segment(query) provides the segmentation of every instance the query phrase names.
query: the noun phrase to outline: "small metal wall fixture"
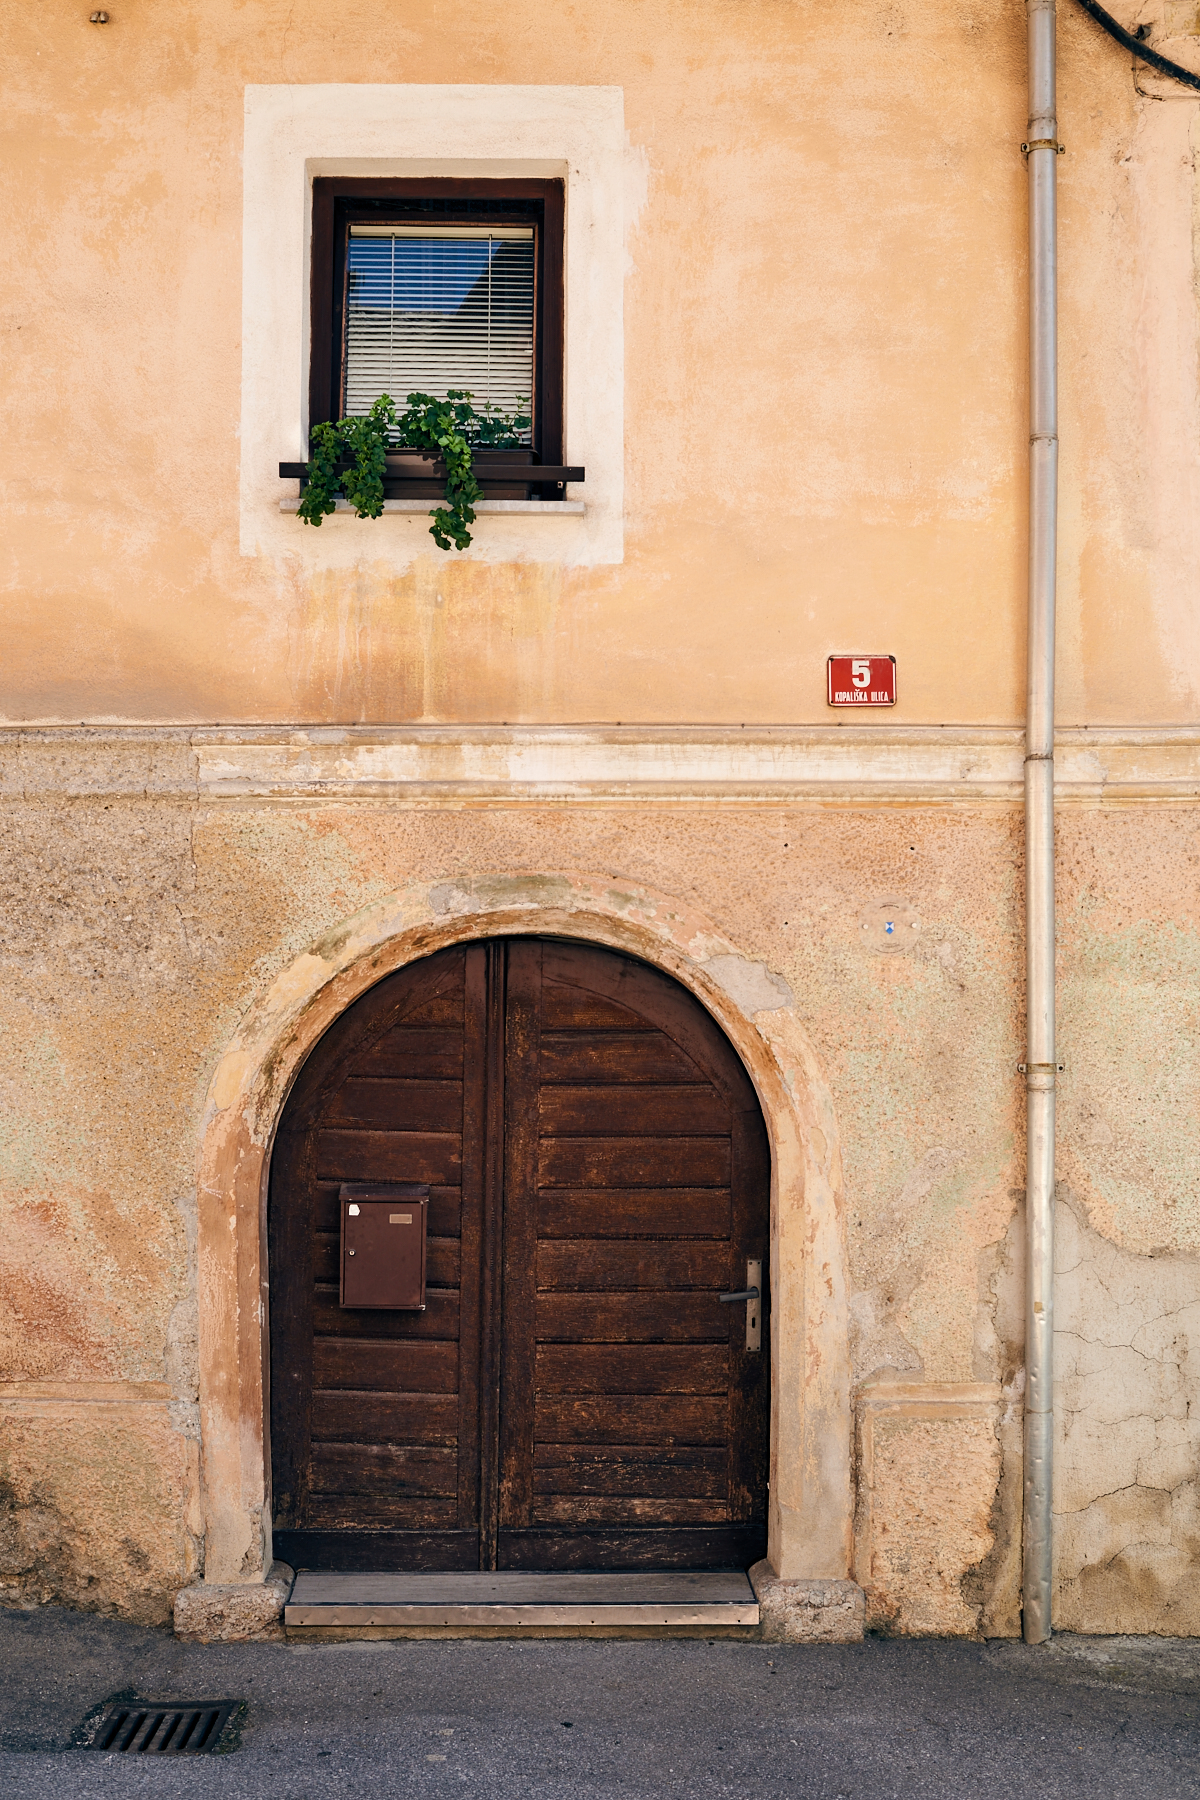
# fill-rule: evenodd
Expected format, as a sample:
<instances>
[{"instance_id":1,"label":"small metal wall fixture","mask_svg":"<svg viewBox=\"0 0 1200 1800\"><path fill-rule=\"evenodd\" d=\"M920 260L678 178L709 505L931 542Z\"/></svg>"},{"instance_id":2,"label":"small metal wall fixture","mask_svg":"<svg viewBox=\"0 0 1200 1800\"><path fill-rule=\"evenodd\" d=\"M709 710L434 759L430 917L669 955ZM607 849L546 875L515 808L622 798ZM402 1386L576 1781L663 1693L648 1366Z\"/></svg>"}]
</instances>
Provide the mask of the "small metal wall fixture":
<instances>
[{"instance_id":1,"label":"small metal wall fixture","mask_svg":"<svg viewBox=\"0 0 1200 1800\"><path fill-rule=\"evenodd\" d=\"M208 1754L215 1750L231 1717L242 1702L234 1700L157 1703L138 1701L112 1704L105 1710L88 1748L107 1753L168 1756Z\"/></svg>"},{"instance_id":2,"label":"small metal wall fixture","mask_svg":"<svg viewBox=\"0 0 1200 1800\"><path fill-rule=\"evenodd\" d=\"M98 25L103 25L108 23L110 19L108 11L98 10L92 12L89 16L89 22Z\"/></svg>"}]
</instances>

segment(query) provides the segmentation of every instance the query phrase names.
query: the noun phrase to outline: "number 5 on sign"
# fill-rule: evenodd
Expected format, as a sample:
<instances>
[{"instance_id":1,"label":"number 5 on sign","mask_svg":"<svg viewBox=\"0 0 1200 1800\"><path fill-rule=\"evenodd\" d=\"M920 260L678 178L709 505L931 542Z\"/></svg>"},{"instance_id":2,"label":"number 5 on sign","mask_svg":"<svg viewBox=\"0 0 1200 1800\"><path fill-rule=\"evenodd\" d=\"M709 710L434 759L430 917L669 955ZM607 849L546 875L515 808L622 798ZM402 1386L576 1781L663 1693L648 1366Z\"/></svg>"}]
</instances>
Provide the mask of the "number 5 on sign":
<instances>
[{"instance_id":1,"label":"number 5 on sign","mask_svg":"<svg viewBox=\"0 0 1200 1800\"><path fill-rule=\"evenodd\" d=\"M896 705L896 660L893 655L880 656L829 656L828 661L828 703L832 706Z\"/></svg>"}]
</instances>

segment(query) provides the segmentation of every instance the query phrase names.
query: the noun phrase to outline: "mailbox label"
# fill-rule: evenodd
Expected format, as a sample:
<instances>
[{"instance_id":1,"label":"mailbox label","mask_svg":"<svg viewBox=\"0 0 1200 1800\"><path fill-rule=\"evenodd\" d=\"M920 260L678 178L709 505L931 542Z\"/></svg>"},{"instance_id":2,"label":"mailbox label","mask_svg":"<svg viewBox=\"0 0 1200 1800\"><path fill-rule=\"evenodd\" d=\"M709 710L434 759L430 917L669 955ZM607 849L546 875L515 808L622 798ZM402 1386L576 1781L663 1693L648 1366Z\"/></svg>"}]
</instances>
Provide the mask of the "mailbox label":
<instances>
[{"instance_id":1,"label":"mailbox label","mask_svg":"<svg viewBox=\"0 0 1200 1800\"><path fill-rule=\"evenodd\" d=\"M890 706L896 704L896 658L890 655L859 656L831 655L828 659L828 703L832 706Z\"/></svg>"}]
</instances>

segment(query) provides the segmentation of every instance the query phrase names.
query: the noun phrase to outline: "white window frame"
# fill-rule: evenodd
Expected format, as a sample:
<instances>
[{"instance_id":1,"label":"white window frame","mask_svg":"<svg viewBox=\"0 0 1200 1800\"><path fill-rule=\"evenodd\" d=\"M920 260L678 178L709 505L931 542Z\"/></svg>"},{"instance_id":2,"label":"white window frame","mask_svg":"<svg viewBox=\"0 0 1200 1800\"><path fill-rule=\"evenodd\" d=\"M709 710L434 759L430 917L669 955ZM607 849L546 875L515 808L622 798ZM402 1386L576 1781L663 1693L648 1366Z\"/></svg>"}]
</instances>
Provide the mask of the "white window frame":
<instances>
[{"instance_id":1,"label":"white window frame","mask_svg":"<svg viewBox=\"0 0 1200 1800\"><path fill-rule=\"evenodd\" d=\"M401 569L423 554L590 565L623 561L624 373L623 310L626 154L622 89L610 87L285 84L248 86L245 91L240 542L243 555L269 557L316 571L383 559ZM312 181L319 176L512 179L561 178L566 184L564 457L586 469L585 483L566 492L585 509L563 514L548 502L542 511L480 515L467 553L435 550L424 513L389 514L371 522L338 512L315 530L279 507L297 488L278 479L278 462L304 460L307 443Z\"/></svg>"}]
</instances>

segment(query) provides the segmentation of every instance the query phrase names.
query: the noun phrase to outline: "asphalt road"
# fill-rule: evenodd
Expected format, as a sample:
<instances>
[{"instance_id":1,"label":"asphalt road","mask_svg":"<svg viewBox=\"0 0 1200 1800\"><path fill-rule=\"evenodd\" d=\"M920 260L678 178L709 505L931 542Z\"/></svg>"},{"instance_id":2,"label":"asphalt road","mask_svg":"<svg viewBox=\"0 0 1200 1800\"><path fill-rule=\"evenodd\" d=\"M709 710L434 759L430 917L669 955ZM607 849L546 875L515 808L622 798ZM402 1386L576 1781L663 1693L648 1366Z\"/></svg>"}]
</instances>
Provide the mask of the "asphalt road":
<instances>
[{"instance_id":1,"label":"asphalt road","mask_svg":"<svg viewBox=\"0 0 1200 1800\"><path fill-rule=\"evenodd\" d=\"M0 1792L9 1800L137 1795L310 1800L462 1796L558 1800L653 1796L870 1800L1022 1796L1022 1800L1195 1800L1200 1788L1200 1641L1060 1638L1040 1651L1017 1644L871 1640L854 1647L793 1647L723 1642L451 1642L189 1647L162 1633L48 1607L30 1612L0 1610ZM247 1702L239 1740L226 1753L179 1760L106 1754L78 1747L80 1726L100 1703L119 1693L162 1699L237 1697Z\"/></svg>"}]
</instances>

